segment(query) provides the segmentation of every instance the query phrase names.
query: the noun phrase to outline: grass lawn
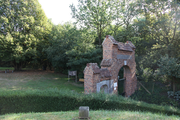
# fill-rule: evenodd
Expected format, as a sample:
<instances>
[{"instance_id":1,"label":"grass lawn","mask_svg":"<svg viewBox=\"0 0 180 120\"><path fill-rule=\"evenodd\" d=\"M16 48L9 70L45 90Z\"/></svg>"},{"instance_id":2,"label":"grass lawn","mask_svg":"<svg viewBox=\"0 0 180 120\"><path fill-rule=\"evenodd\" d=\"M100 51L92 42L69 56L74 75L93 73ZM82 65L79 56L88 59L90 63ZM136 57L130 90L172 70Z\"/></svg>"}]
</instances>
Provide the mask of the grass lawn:
<instances>
[{"instance_id":1,"label":"grass lawn","mask_svg":"<svg viewBox=\"0 0 180 120\"><path fill-rule=\"evenodd\" d=\"M49 71L31 70L33 71L24 70L24 71L9 73L0 73L0 90L3 91L26 90L30 91L41 90L45 90L51 88L63 89L65 88L81 93L84 91L84 87L83 83L75 83L72 79L69 83L68 80L67 75L60 74L58 73L54 73L53 71ZM161 114L155 114L144 112L140 112L120 111L90 111L90 116L91 120L119 120L117 119L126 120L152 120L150 119L157 120L166 120L170 119L172 120L176 120L180 119L180 117L176 116L169 116ZM0 115L0 120L60 120L77 120L79 115L78 116L78 111L69 111L65 112L58 112L38 113L22 113L12 114ZM0 68L0 70L3 70L3 68Z\"/></svg>"},{"instance_id":2,"label":"grass lawn","mask_svg":"<svg viewBox=\"0 0 180 120\"><path fill-rule=\"evenodd\" d=\"M0 67L0 71L5 71L6 69L13 70L15 69L12 67Z\"/></svg>"},{"instance_id":3,"label":"grass lawn","mask_svg":"<svg viewBox=\"0 0 180 120\"><path fill-rule=\"evenodd\" d=\"M53 71L41 71L35 70L37 71L23 71L11 73L0 73L0 90L4 91L15 90L37 90L35 89L44 90L50 88L56 88L60 89L65 88L79 92L83 92L84 89L83 84L84 83L75 83L72 79L69 83L68 80L68 79L66 75L64 75L52 72Z\"/></svg>"},{"instance_id":4,"label":"grass lawn","mask_svg":"<svg viewBox=\"0 0 180 120\"><path fill-rule=\"evenodd\" d=\"M159 114L155 114L144 112L139 112L121 111L91 111L89 112L90 120L179 120L180 118L179 116L170 116ZM78 119L79 113L79 111L70 111L66 112L57 112L39 113L25 113L13 114L1 115L0 118L2 120L80 120Z\"/></svg>"}]
</instances>

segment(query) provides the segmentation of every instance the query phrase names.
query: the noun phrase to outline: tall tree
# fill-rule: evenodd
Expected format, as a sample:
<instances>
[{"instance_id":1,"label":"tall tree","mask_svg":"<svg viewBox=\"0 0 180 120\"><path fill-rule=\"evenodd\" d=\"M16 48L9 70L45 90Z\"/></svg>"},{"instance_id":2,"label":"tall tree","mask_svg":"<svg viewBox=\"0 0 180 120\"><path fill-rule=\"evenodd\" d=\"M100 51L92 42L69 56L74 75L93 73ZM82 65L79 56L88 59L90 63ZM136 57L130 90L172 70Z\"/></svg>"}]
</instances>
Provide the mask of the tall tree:
<instances>
[{"instance_id":1,"label":"tall tree","mask_svg":"<svg viewBox=\"0 0 180 120\"><path fill-rule=\"evenodd\" d=\"M174 93L175 93L175 86L177 85L174 85L178 82L176 81L179 80L180 76L180 64L178 59L174 58L171 57L170 59L168 55L165 56L160 58L162 59L159 60L158 67L159 65L158 74L162 76L166 76L167 78L171 80L171 87Z\"/></svg>"},{"instance_id":2,"label":"tall tree","mask_svg":"<svg viewBox=\"0 0 180 120\"><path fill-rule=\"evenodd\" d=\"M177 54L179 50L179 33L180 17L179 13L180 8L176 1L160 0L156 1L152 0L142 1L144 0L139 0L138 3L140 9L142 9L138 11L142 14L140 14L140 19L136 19L136 32L142 40L143 41L139 44L144 44L144 48L146 48L145 55L141 59L141 66L143 66L143 68L148 68L146 67L153 69L154 72L158 67L157 63L160 58L161 55L169 54L169 57L173 57L176 58L180 56Z\"/></svg>"},{"instance_id":3,"label":"tall tree","mask_svg":"<svg viewBox=\"0 0 180 120\"><path fill-rule=\"evenodd\" d=\"M76 8L73 4L71 5L70 6L72 13L72 17L76 19L79 26L94 29L92 30L96 30L97 35L99 44L100 46L102 41L103 35L102 37L104 29L111 24L113 19L112 14L113 16L112 5L113 1L111 0L78 0L78 7Z\"/></svg>"},{"instance_id":4,"label":"tall tree","mask_svg":"<svg viewBox=\"0 0 180 120\"><path fill-rule=\"evenodd\" d=\"M64 25L58 24L60 25L53 25L53 27L51 33L49 34L49 38L48 43L49 41L49 46L46 48L44 48L44 51L47 55L48 60L51 62L53 67L61 72L66 71L67 69L66 62L67 64L68 59L66 54L66 50L67 51L71 50L73 45L76 44L76 43L78 39L79 33L76 27L75 27L70 23L65 23Z\"/></svg>"},{"instance_id":5,"label":"tall tree","mask_svg":"<svg viewBox=\"0 0 180 120\"><path fill-rule=\"evenodd\" d=\"M134 25L134 20L138 17L140 13L139 12L139 6L137 4L137 0L117 0L115 1L114 2L113 7L112 12L113 10L113 24L115 24L114 28L112 29L114 32L114 36L118 39L122 41L126 41L131 39L130 38L134 36L134 30L135 32L134 28L133 23ZM117 31L122 27L123 27L122 31L121 32Z\"/></svg>"},{"instance_id":6,"label":"tall tree","mask_svg":"<svg viewBox=\"0 0 180 120\"><path fill-rule=\"evenodd\" d=\"M5 61L12 61L14 64L15 70L21 70L23 64L24 64L31 61L36 59L37 57L37 51L39 43L45 40L45 35L49 33L50 29L48 22L48 20L39 3L38 0L1 0L0 3L0 28L1 26L0 35L0 57Z\"/></svg>"},{"instance_id":7,"label":"tall tree","mask_svg":"<svg viewBox=\"0 0 180 120\"><path fill-rule=\"evenodd\" d=\"M79 31L79 35L77 40L74 44L71 50L67 51L66 54L68 59L67 64L67 66L73 70L77 70L78 72L78 77L83 77L83 71L87 63L93 62L96 63L100 63L100 62L102 59L102 49L97 45L95 45L93 44L95 40L94 32L90 31L91 30L84 29Z\"/></svg>"}]
</instances>

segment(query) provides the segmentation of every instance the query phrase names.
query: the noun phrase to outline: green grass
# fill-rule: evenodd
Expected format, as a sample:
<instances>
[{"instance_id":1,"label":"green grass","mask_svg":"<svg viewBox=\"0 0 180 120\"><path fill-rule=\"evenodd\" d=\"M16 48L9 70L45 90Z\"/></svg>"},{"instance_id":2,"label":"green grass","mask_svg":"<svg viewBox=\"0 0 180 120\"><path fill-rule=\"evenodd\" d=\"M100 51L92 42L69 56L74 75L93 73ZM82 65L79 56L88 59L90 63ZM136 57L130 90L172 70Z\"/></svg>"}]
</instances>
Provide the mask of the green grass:
<instances>
[{"instance_id":1,"label":"green grass","mask_svg":"<svg viewBox=\"0 0 180 120\"><path fill-rule=\"evenodd\" d=\"M30 91L32 92L38 90L42 91L45 90L53 88L60 89L68 88L72 91L75 91L81 93L84 91L83 83L75 83L72 79L69 83L68 80L67 75L64 75L46 71L41 71L35 70L37 71L25 71L10 73L0 73L0 91L4 92L7 91ZM160 114L156 114L141 112L118 111L91 111L90 114L91 119L103 119L101 120L107 119L105 120L127 119L131 120L132 119L138 120L143 118L144 119L175 119L180 119L179 117L175 116L168 116ZM72 118L77 119L78 115L78 111L73 111L71 112L61 112L41 113L26 113L28 114L23 113L15 114L1 115L0 118L2 120L25 120L23 119L32 120L36 120L57 119L68 119L72 120ZM7 69L9 68L7 68L1 67L0 70ZM151 108L152 105L148 107Z\"/></svg>"},{"instance_id":2,"label":"green grass","mask_svg":"<svg viewBox=\"0 0 180 120\"><path fill-rule=\"evenodd\" d=\"M13 67L0 67L0 70L3 71L7 69L11 70L15 70L14 69Z\"/></svg>"},{"instance_id":3,"label":"green grass","mask_svg":"<svg viewBox=\"0 0 180 120\"><path fill-rule=\"evenodd\" d=\"M124 111L89 111L89 116L91 120L179 120L180 118L179 116L173 116L175 115L169 116L161 114L154 114L146 112L142 112L134 111L136 112ZM67 112L57 112L39 113L25 113L13 114L1 115L0 118L2 120L78 120L79 115L79 111L69 111Z\"/></svg>"},{"instance_id":4,"label":"green grass","mask_svg":"<svg viewBox=\"0 0 180 120\"><path fill-rule=\"evenodd\" d=\"M73 90L79 92L83 92L84 90L83 83L75 83L72 79L69 83L68 80L68 79L66 75L59 74L51 72L43 71L20 71L22 72L6 73L0 73L0 90L2 91L19 90L45 90L51 88L58 88L56 89L68 88L71 90Z\"/></svg>"},{"instance_id":5,"label":"green grass","mask_svg":"<svg viewBox=\"0 0 180 120\"><path fill-rule=\"evenodd\" d=\"M153 104L149 104L144 102L134 100L120 96L108 94L104 94L100 93L84 95L85 94L75 92L71 90L66 90L60 89L62 90L54 89L49 89L45 90L31 90L21 91L0 91L0 110L1 114L11 113L15 113L36 112L48 112L63 111L78 110L79 106L89 106L91 110L116 110L137 111L145 111L155 113L162 113L168 115L180 115L180 109L172 107L173 106L161 106Z\"/></svg>"}]
</instances>

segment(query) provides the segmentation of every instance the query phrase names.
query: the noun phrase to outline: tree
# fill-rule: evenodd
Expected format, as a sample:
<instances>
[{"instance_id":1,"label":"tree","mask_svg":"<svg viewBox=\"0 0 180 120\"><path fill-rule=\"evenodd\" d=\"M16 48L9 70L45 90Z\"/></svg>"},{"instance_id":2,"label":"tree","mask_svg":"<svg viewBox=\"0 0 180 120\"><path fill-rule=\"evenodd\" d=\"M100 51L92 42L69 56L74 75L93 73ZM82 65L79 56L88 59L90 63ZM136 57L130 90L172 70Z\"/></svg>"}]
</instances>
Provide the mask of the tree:
<instances>
[{"instance_id":1,"label":"tree","mask_svg":"<svg viewBox=\"0 0 180 120\"><path fill-rule=\"evenodd\" d=\"M75 26L74 26L70 23L65 23L64 25L58 24L60 25L53 25L53 27L51 33L49 34L49 38L48 43L49 41L49 46L43 50L47 55L47 59L51 62L52 65L55 69L61 71L59 72L63 72L67 71L68 68L67 68L66 64L68 60L66 53L66 51L68 51L72 49L72 48L76 43L78 39L79 33L79 32Z\"/></svg>"},{"instance_id":2,"label":"tree","mask_svg":"<svg viewBox=\"0 0 180 120\"><path fill-rule=\"evenodd\" d=\"M130 0L116 0L114 4L113 5L113 10L112 8L113 14L113 22L115 25L115 26L112 30L114 31L114 35L116 39L122 41L126 41L128 40L135 35L134 32L135 31L134 28L134 20L138 17L140 13L139 10L139 6L136 4L138 4L137 0L134 1ZM118 31L120 27L123 27L123 31L120 32Z\"/></svg>"},{"instance_id":3,"label":"tree","mask_svg":"<svg viewBox=\"0 0 180 120\"><path fill-rule=\"evenodd\" d=\"M151 0L153 1L148 1L145 3L143 3L144 7L144 16L146 20L146 25L148 29L146 29L146 34L143 34L143 35L150 40L153 45L151 48L151 49L148 54L154 59L160 58L160 55L164 55L167 54L171 57L176 57L178 56L177 51L178 45L177 43L179 42L178 37L180 19L179 14L180 9L179 4L178 6L176 2L164 1L165 0L155 1ZM156 61L155 61L156 63L158 62Z\"/></svg>"},{"instance_id":4,"label":"tree","mask_svg":"<svg viewBox=\"0 0 180 120\"><path fill-rule=\"evenodd\" d=\"M74 45L73 45L72 49L66 52L67 58L68 58L67 65L70 69L79 71L78 72L78 77L82 78L83 76L83 71L86 66L87 63L100 63L100 62L102 59L102 49L98 46L93 44L95 40L94 32L90 31L86 29L79 31L79 35L78 39Z\"/></svg>"},{"instance_id":5,"label":"tree","mask_svg":"<svg viewBox=\"0 0 180 120\"><path fill-rule=\"evenodd\" d=\"M48 23L48 20L40 5L37 0L15 0L17 1L11 0L1 0L0 3L0 28L1 26L0 35L0 57L5 61L12 61L16 70L21 70L22 66L22 65L34 60L38 57L37 53L41 51L37 51L39 43L41 43L46 39L45 35L49 33L50 29L50 27Z\"/></svg>"},{"instance_id":6,"label":"tree","mask_svg":"<svg viewBox=\"0 0 180 120\"><path fill-rule=\"evenodd\" d=\"M129 39L134 39L134 38L139 39L133 42L135 44L136 48L136 55L137 65L138 73L140 70L142 74L143 69L149 68L153 70L153 74L155 71L158 67L157 63L161 56L162 55L163 57L166 53L167 54L171 57L178 58L179 56L178 51L179 53L179 29L180 25L179 12L180 8L178 4L175 3L177 2L172 1L172 2L165 0L161 0L157 1L151 0L146 1L138 0L137 4L137 8L139 8L139 10L137 10L139 14L132 25L133 29L134 29L132 35Z\"/></svg>"},{"instance_id":7,"label":"tree","mask_svg":"<svg viewBox=\"0 0 180 120\"><path fill-rule=\"evenodd\" d=\"M113 9L112 11L113 4L112 6L113 2L112 0L78 0L79 4L77 9L73 4L71 5L70 6L72 13L72 17L76 19L79 26L83 27L90 28L96 31L99 43L100 46L102 41L102 36L104 29L112 23L113 17Z\"/></svg>"},{"instance_id":8,"label":"tree","mask_svg":"<svg viewBox=\"0 0 180 120\"><path fill-rule=\"evenodd\" d=\"M171 58L167 55L163 57L161 57L161 59L159 61L158 67L159 65L158 71L158 75L162 76L162 75L167 77L167 78L171 79L171 83L172 83L171 85L173 89L173 92L175 92L175 81L180 78L180 65L179 60L175 58Z\"/></svg>"},{"instance_id":9,"label":"tree","mask_svg":"<svg viewBox=\"0 0 180 120\"><path fill-rule=\"evenodd\" d=\"M48 60L49 60L54 68L59 71L63 73L67 73L68 70L77 70L80 76L82 76L84 68L88 62L99 62L100 58L102 55L101 50L99 49L93 44L95 40L94 32L90 30L84 29L78 29L73 25L70 23L66 23L62 25L53 25L53 27L49 37L49 45L48 47L44 49L44 51L47 55Z\"/></svg>"}]
</instances>

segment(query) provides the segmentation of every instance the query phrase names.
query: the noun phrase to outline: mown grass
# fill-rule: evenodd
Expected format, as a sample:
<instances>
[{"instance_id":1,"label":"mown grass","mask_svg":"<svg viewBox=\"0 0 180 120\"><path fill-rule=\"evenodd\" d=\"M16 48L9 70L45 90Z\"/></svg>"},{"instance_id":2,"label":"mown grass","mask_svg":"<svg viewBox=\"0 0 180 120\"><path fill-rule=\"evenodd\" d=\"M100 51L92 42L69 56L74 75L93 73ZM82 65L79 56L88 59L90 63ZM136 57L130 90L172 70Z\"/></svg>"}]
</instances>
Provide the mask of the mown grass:
<instances>
[{"instance_id":1,"label":"mown grass","mask_svg":"<svg viewBox=\"0 0 180 120\"><path fill-rule=\"evenodd\" d=\"M34 91L39 90L41 91L53 88L60 89L68 88L72 91L75 91L81 93L84 91L83 84L77 83L75 83L72 79L69 83L66 75L58 74L52 73L54 72L40 71L20 71L22 72L6 73L0 73L0 91L31 91L31 93ZM131 120L131 119L135 120L144 119L175 119L180 119L179 117L175 116L168 116L160 114L156 114L141 112L118 111L117 111L91 111L90 114L91 119L100 119L104 120L104 119L108 120L127 119ZM36 120L57 119L66 119L64 120L71 119L77 119L78 115L78 111L74 111L70 112L61 112L41 113L32 113L24 114L26 113L12 114L4 115L0 116L0 119L5 120L22 120L26 119L31 120ZM6 69L8 68L3 68Z\"/></svg>"},{"instance_id":2,"label":"mown grass","mask_svg":"<svg viewBox=\"0 0 180 120\"><path fill-rule=\"evenodd\" d=\"M91 120L179 120L180 118L179 116L173 116L175 115L169 116L162 114L154 114L147 112L141 112L137 111L133 112L129 111L89 111L89 116ZM0 118L2 120L80 120L78 119L79 115L79 111L70 111L66 112L57 112L39 113L27 113L11 114L1 115Z\"/></svg>"},{"instance_id":3,"label":"mown grass","mask_svg":"<svg viewBox=\"0 0 180 120\"><path fill-rule=\"evenodd\" d=\"M68 88L71 90L79 92L83 92L84 88L82 83L75 83L72 79L69 83L68 80L68 79L66 75L58 74L53 72L47 71L20 71L22 72L6 73L0 73L0 90L3 91L20 90L45 90L50 88L54 88L61 89Z\"/></svg>"},{"instance_id":4,"label":"mown grass","mask_svg":"<svg viewBox=\"0 0 180 120\"><path fill-rule=\"evenodd\" d=\"M14 70L14 68L12 67L0 67L0 70L3 71L9 69L10 70Z\"/></svg>"}]
</instances>

